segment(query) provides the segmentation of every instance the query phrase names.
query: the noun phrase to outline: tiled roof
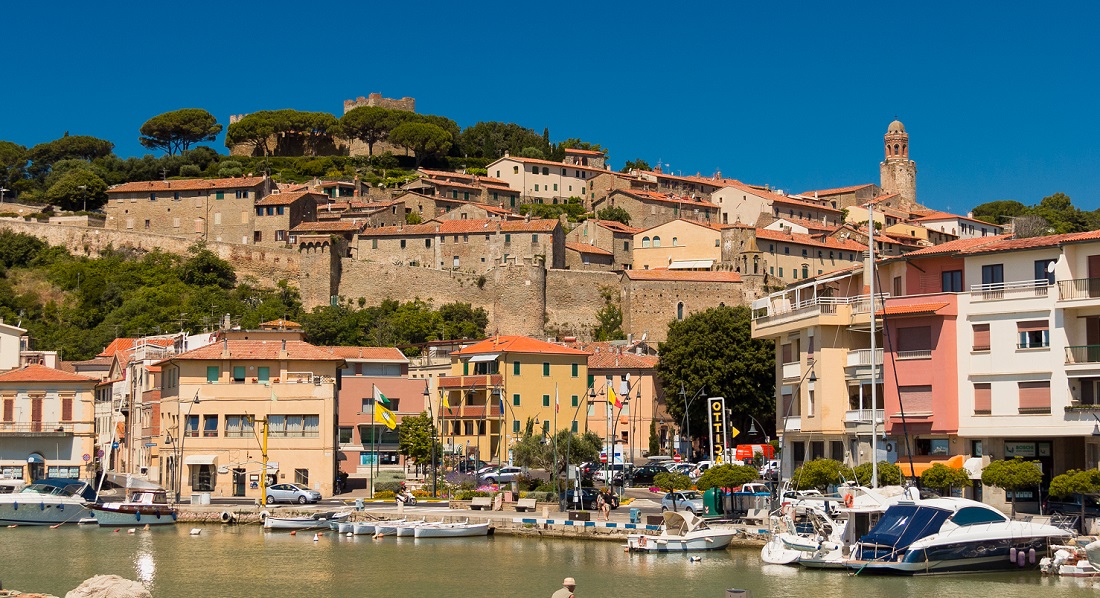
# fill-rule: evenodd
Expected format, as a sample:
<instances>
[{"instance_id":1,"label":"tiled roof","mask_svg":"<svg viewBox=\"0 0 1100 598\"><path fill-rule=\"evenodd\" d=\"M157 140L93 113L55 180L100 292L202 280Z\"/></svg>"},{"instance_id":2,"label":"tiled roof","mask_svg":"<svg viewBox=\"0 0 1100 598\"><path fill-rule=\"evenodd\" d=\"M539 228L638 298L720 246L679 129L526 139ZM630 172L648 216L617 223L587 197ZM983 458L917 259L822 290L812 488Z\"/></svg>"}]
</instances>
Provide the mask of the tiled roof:
<instances>
[{"instance_id":1,"label":"tiled roof","mask_svg":"<svg viewBox=\"0 0 1100 598\"><path fill-rule=\"evenodd\" d=\"M587 351L591 353L588 359L588 366L590 370L595 369L650 369L655 368L660 358L655 355L639 355L619 345L614 345L608 342L577 343L570 345L576 348Z\"/></svg>"},{"instance_id":2,"label":"tiled roof","mask_svg":"<svg viewBox=\"0 0 1100 598\"><path fill-rule=\"evenodd\" d=\"M617 221L611 220L598 220L594 219L590 221L597 225L612 231L613 232L619 232L633 235L634 234L641 231L642 229L629 226Z\"/></svg>"},{"instance_id":3,"label":"tiled roof","mask_svg":"<svg viewBox=\"0 0 1100 598\"><path fill-rule=\"evenodd\" d=\"M652 171L638 171L638 174L650 175L651 177L676 180L715 187L720 187L727 186L727 182L731 179L723 179L699 176L700 175L690 176L680 176L662 172Z\"/></svg>"},{"instance_id":4,"label":"tiled roof","mask_svg":"<svg viewBox=\"0 0 1100 598\"><path fill-rule=\"evenodd\" d=\"M997 242L1009 238L1007 234L998 236L957 239L944 243L924 248L909 252L901 256L890 258L883 261L891 261L906 260L914 258L939 256L953 254L966 250Z\"/></svg>"},{"instance_id":5,"label":"tiled roof","mask_svg":"<svg viewBox=\"0 0 1100 598\"><path fill-rule=\"evenodd\" d=\"M524 232L551 232L561 224L555 219L513 220L479 219L448 219L446 220L432 220L425 223L415 225L389 226L367 229L361 232L361 236L365 237L376 236L413 236L481 233L498 232L497 226L499 225L499 232L507 233Z\"/></svg>"},{"instance_id":6,"label":"tiled roof","mask_svg":"<svg viewBox=\"0 0 1100 598\"><path fill-rule=\"evenodd\" d=\"M1073 234L1071 237L1064 240L1065 243L1085 242L1100 239L1100 230L1096 230Z\"/></svg>"},{"instance_id":7,"label":"tiled roof","mask_svg":"<svg viewBox=\"0 0 1100 598\"><path fill-rule=\"evenodd\" d=\"M567 242L565 245L566 249L576 251L579 253L583 253L599 255L613 255L612 252L593 245L582 243Z\"/></svg>"},{"instance_id":8,"label":"tiled roof","mask_svg":"<svg viewBox=\"0 0 1100 598\"><path fill-rule=\"evenodd\" d=\"M978 223L982 225L998 228L1002 226L983 221L970 217L962 216L940 211L935 211L930 214L918 217L913 220L918 221L952 220L961 220Z\"/></svg>"},{"instance_id":9,"label":"tiled roof","mask_svg":"<svg viewBox=\"0 0 1100 598\"><path fill-rule=\"evenodd\" d=\"M756 233L757 240L764 239L804 245L849 251L865 251L867 247L850 239L837 239L832 237L818 238L807 234L795 233L787 233L757 228Z\"/></svg>"},{"instance_id":10,"label":"tiled roof","mask_svg":"<svg viewBox=\"0 0 1100 598\"><path fill-rule=\"evenodd\" d=\"M264 181L264 177L241 177L237 178L207 179L191 179L163 181L139 181L120 184L107 190L107 193L140 192L177 191L212 189L232 189L249 188L259 185Z\"/></svg>"},{"instance_id":11,"label":"tiled roof","mask_svg":"<svg viewBox=\"0 0 1100 598\"><path fill-rule=\"evenodd\" d=\"M599 156L605 155L606 152L576 148L565 148L565 154L579 154Z\"/></svg>"},{"instance_id":12,"label":"tiled roof","mask_svg":"<svg viewBox=\"0 0 1100 598\"><path fill-rule=\"evenodd\" d=\"M821 196L837 195L849 193L862 189L874 186L870 183L865 184L844 187L827 189L804 191L798 195L813 197L815 193L820 197Z\"/></svg>"},{"instance_id":13,"label":"tiled roof","mask_svg":"<svg viewBox=\"0 0 1100 598\"><path fill-rule=\"evenodd\" d=\"M1006 235L994 237L981 237L985 239L998 239L994 242L980 245L959 251L960 254L968 255L994 252L1035 249L1058 246L1064 242L1075 240L1082 233L1063 234L1017 239Z\"/></svg>"},{"instance_id":14,"label":"tiled roof","mask_svg":"<svg viewBox=\"0 0 1100 598\"><path fill-rule=\"evenodd\" d=\"M501 335L486 339L451 353L451 355L466 356L478 354L514 352L515 353L553 354L574 355L587 355L588 352L524 336L509 336Z\"/></svg>"},{"instance_id":15,"label":"tiled roof","mask_svg":"<svg viewBox=\"0 0 1100 598\"><path fill-rule=\"evenodd\" d=\"M739 273L727 271L694 271L676 270L656 269L654 270L625 270L624 273L628 279L640 281L671 281L694 282L714 282L735 283L741 281Z\"/></svg>"},{"instance_id":16,"label":"tiled roof","mask_svg":"<svg viewBox=\"0 0 1100 598\"><path fill-rule=\"evenodd\" d=\"M100 353L96 357L113 357L116 353L128 351L132 350L143 339L137 338L116 338ZM174 339L166 338L145 338L144 340L147 345L154 345L160 347L168 347L174 345Z\"/></svg>"},{"instance_id":17,"label":"tiled roof","mask_svg":"<svg viewBox=\"0 0 1100 598\"><path fill-rule=\"evenodd\" d=\"M278 319L260 323L259 325L261 328L274 329L301 329L302 327L300 323L280 318Z\"/></svg>"},{"instance_id":18,"label":"tiled roof","mask_svg":"<svg viewBox=\"0 0 1100 598\"><path fill-rule=\"evenodd\" d=\"M727 225L714 224L710 223L692 220L681 216L679 218L644 229L638 231L636 234L647 232L659 228L664 227L672 223L681 222L709 229L713 231L720 231L729 226Z\"/></svg>"},{"instance_id":19,"label":"tiled roof","mask_svg":"<svg viewBox=\"0 0 1100 598\"><path fill-rule=\"evenodd\" d=\"M664 193L632 189L616 189L611 193L620 193L632 196L643 201L655 201L682 206L686 205L690 207L702 207L710 209L716 209L720 208L716 204L688 197L682 197Z\"/></svg>"},{"instance_id":20,"label":"tiled roof","mask_svg":"<svg viewBox=\"0 0 1100 598\"><path fill-rule=\"evenodd\" d=\"M303 222L291 229L292 233L313 233L336 232L359 232L365 225L367 221L359 222L345 220L336 220L338 221L315 222Z\"/></svg>"},{"instance_id":21,"label":"tiled roof","mask_svg":"<svg viewBox=\"0 0 1100 598\"><path fill-rule=\"evenodd\" d=\"M928 303L905 305L886 305L881 314L889 316L926 314L934 313L940 309L949 305L949 303L943 302Z\"/></svg>"},{"instance_id":22,"label":"tiled roof","mask_svg":"<svg viewBox=\"0 0 1100 598\"><path fill-rule=\"evenodd\" d=\"M15 382L95 382L96 379L36 364L32 364L0 374L0 383Z\"/></svg>"},{"instance_id":23,"label":"tiled roof","mask_svg":"<svg viewBox=\"0 0 1100 598\"><path fill-rule=\"evenodd\" d=\"M401 362L406 363L409 361L400 349L389 347L332 346L320 346L319 348L345 360L356 361L361 360L378 361Z\"/></svg>"},{"instance_id":24,"label":"tiled roof","mask_svg":"<svg viewBox=\"0 0 1100 598\"><path fill-rule=\"evenodd\" d=\"M560 168L585 170L595 172L606 172L606 169L580 165L570 164L539 159L521 157L517 156L505 156L499 160L511 160L527 164L535 164L551 166Z\"/></svg>"},{"instance_id":25,"label":"tiled roof","mask_svg":"<svg viewBox=\"0 0 1100 598\"><path fill-rule=\"evenodd\" d=\"M480 190L480 187L474 185L453 181L449 181L433 178L422 178L420 180L432 185L441 186L452 187L475 190Z\"/></svg>"},{"instance_id":26,"label":"tiled roof","mask_svg":"<svg viewBox=\"0 0 1100 598\"><path fill-rule=\"evenodd\" d=\"M255 202L255 206L282 205L289 205L306 196L314 196L318 198L323 198L328 199L326 195L305 191L300 192L278 193L269 195Z\"/></svg>"},{"instance_id":27,"label":"tiled roof","mask_svg":"<svg viewBox=\"0 0 1100 598\"><path fill-rule=\"evenodd\" d=\"M259 340L224 340L177 355L164 361L199 360L212 360L219 361L224 359L243 360L278 360L285 359L297 361L343 361L343 357L337 355L323 348L301 341L289 340L285 341L286 350L288 357L282 358L281 354L284 341L278 340L265 341ZM229 357L223 357L223 351L228 345Z\"/></svg>"},{"instance_id":28,"label":"tiled roof","mask_svg":"<svg viewBox=\"0 0 1100 598\"><path fill-rule=\"evenodd\" d=\"M882 202L899 196L899 194L895 193L888 193L886 194L880 195L865 203L864 205L876 205Z\"/></svg>"},{"instance_id":29,"label":"tiled roof","mask_svg":"<svg viewBox=\"0 0 1100 598\"><path fill-rule=\"evenodd\" d=\"M785 216L781 215L776 219L785 221L795 225L801 226L813 231L830 231L835 229L837 225L826 224L816 219L811 219Z\"/></svg>"},{"instance_id":30,"label":"tiled roof","mask_svg":"<svg viewBox=\"0 0 1100 598\"><path fill-rule=\"evenodd\" d=\"M497 178L481 175L473 175L465 173L447 171L443 171L421 168L417 171L430 178L438 178L455 177L468 180L475 180L480 183L489 184L494 184L507 186L507 182Z\"/></svg>"}]
</instances>

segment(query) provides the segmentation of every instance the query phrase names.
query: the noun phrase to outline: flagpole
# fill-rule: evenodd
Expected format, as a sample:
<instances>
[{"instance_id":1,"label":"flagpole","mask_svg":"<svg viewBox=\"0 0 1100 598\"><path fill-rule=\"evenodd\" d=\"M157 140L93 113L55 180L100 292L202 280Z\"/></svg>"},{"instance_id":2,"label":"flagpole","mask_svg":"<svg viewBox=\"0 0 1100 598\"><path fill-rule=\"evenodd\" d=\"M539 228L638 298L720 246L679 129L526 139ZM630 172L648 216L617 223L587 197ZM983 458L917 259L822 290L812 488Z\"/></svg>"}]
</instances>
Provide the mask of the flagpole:
<instances>
[{"instance_id":1,"label":"flagpole","mask_svg":"<svg viewBox=\"0 0 1100 598\"><path fill-rule=\"evenodd\" d=\"M557 417L559 406L559 398L558 383L555 381L555 405L553 421L553 434L551 438L553 442L553 456L554 454L552 473L554 477L554 481L555 493L561 494L560 483L560 478L557 467L558 463L557 459L558 457L556 440L557 426Z\"/></svg>"}]
</instances>

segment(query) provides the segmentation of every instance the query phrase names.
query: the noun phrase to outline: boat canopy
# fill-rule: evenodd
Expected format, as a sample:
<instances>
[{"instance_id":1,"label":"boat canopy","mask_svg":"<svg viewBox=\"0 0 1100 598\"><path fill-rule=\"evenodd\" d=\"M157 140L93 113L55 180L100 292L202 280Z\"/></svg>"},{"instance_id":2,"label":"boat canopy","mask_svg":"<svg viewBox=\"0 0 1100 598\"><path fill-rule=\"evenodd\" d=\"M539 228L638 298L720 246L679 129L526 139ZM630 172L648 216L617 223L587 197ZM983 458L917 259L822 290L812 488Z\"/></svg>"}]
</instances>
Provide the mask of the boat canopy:
<instances>
[{"instance_id":1,"label":"boat canopy","mask_svg":"<svg viewBox=\"0 0 1100 598\"><path fill-rule=\"evenodd\" d=\"M891 547L895 550L903 550L916 540L939 531L942 525L954 512L945 509L913 504L900 504L889 507L874 527L860 539L860 543Z\"/></svg>"},{"instance_id":2,"label":"boat canopy","mask_svg":"<svg viewBox=\"0 0 1100 598\"><path fill-rule=\"evenodd\" d=\"M130 490L153 491L165 491L160 485L153 483L141 478L136 477L131 474L107 473L104 476L105 480L117 486Z\"/></svg>"},{"instance_id":3,"label":"boat canopy","mask_svg":"<svg viewBox=\"0 0 1100 598\"><path fill-rule=\"evenodd\" d=\"M669 535L685 535L689 532L702 526L704 521L690 512L683 512L665 511L663 514L666 533Z\"/></svg>"}]
</instances>

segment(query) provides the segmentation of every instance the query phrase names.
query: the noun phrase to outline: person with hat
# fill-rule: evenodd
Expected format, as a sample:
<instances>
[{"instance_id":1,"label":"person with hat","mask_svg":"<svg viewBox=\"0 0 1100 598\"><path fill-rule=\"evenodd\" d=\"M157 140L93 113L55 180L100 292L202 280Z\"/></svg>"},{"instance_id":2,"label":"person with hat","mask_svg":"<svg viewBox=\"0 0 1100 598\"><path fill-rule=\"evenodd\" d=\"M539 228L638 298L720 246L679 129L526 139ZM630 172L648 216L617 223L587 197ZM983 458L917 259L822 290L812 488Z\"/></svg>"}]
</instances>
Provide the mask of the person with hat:
<instances>
[{"instance_id":1,"label":"person with hat","mask_svg":"<svg viewBox=\"0 0 1100 598\"><path fill-rule=\"evenodd\" d=\"M576 585L574 578L570 577L566 577L563 582L564 587L556 591L551 598L574 598L573 592Z\"/></svg>"}]
</instances>

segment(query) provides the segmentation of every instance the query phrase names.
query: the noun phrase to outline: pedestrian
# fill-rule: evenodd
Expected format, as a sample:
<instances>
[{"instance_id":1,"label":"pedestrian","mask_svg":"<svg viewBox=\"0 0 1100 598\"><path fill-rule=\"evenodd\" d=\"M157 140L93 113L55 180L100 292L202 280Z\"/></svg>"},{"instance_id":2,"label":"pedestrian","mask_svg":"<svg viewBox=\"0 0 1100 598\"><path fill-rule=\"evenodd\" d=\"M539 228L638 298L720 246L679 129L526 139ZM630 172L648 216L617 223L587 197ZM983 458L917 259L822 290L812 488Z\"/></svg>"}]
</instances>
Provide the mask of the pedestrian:
<instances>
[{"instance_id":1,"label":"pedestrian","mask_svg":"<svg viewBox=\"0 0 1100 598\"><path fill-rule=\"evenodd\" d=\"M602 517L604 512L604 508L606 504L603 492L602 491L597 493L596 508L598 516Z\"/></svg>"},{"instance_id":2,"label":"pedestrian","mask_svg":"<svg viewBox=\"0 0 1100 598\"><path fill-rule=\"evenodd\" d=\"M573 577L566 577L563 581L563 588L560 589L553 593L551 598L574 598L574 591L576 583Z\"/></svg>"},{"instance_id":3,"label":"pedestrian","mask_svg":"<svg viewBox=\"0 0 1100 598\"><path fill-rule=\"evenodd\" d=\"M605 498L601 494L602 504L601 509L603 517L605 521L609 521L611 506L611 502L610 497Z\"/></svg>"}]
</instances>

